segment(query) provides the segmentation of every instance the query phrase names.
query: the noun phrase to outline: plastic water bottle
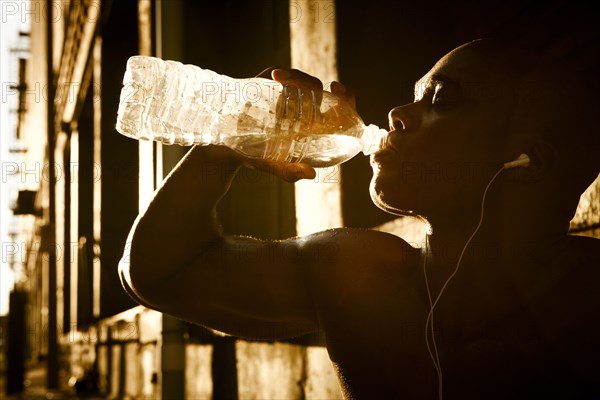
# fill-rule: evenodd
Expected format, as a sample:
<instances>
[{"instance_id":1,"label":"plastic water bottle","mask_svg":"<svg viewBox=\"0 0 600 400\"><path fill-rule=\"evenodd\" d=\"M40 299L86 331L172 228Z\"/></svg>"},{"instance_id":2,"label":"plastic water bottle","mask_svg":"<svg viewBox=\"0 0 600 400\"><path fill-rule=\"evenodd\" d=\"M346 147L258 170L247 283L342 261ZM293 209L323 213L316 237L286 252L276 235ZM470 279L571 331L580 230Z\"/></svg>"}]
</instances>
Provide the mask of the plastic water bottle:
<instances>
[{"instance_id":1,"label":"plastic water bottle","mask_svg":"<svg viewBox=\"0 0 600 400\"><path fill-rule=\"evenodd\" d=\"M116 128L121 134L138 139L153 140L168 144L201 145L215 144L228 146L247 157L260 158L289 163L301 162L317 167L326 167L341 163L353 157L362 150L364 154L371 154L379 148L387 136L387 132L374 125L366 126L351 106L330 92L316 92L283 85L275 81L262 78L236 79L194 66L142 55L129 58L121 92Z\"/></svg>"}]
</instances>

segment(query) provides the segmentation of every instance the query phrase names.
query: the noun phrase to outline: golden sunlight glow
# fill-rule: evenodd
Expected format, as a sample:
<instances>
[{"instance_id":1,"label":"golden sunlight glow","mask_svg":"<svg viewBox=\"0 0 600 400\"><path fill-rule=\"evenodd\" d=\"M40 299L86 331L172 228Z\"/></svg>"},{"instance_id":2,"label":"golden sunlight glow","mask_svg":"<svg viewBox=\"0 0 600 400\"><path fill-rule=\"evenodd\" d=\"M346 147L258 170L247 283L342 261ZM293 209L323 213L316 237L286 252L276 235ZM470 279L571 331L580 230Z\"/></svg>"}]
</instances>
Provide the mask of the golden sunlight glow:
<instances>
[{"instance_id":1,"label":"golden sunlight glow","mask_svg":"<svg viewBox=\"0 0 600 400\"><path fill-rule=\"evenodd\" d=\"M153 157L153 143L149 141L139 141L139 194L138 201L139 211L144 210L151 199L153 194L154 188Z\"/></svg>"},{"instance_id":2,"label":"golden sunlight glow","mask_svg":"<svg viewBox=\"0 0 600 400\"><path fill-rule=\"evenodd\" d=\"M314 1L308 0L290 1L290 28L291 64L292 68L300 69L321 79L327 89L331 81L338 80L336 46L335 4L333 0ZM297 234L302 236L326 229L343 226L341 207L341 167L334 167L317 169L317 177L310 181L305 180L297 182L295 186L296 228ZM342 397L339 388L333 367L330 361L325 348L309 346L297 349L300 353L304 364L303 371L305 381L303 397L336 399Z\"/></svg>"},{"instance_id":3,"label":"golden sunlight glow","mask_svg":"<svg viewBox=\"0 0 600 400\"><path fill-rule=\"evenodd\" d=\"M138 206L140 211L146 208L153 195L155 179L154 174L154 144L149 141L139 141L139 187ZM150 56L152 51L151 44L151 16L150 2L139 1L138 4L138 14L139 50L139 54Z\"/></svg>"},{"instance_id":4,"label":"golden sunlight glow","mask_svg":"<svg viewBox=\"0 0 600 400\"><path fill-rule=\"evenodd\" d=\"M321 79L327 88L329 82L337 79L335 5L333 0L319 1L302 0L290 2L291 67L302 70ZM317 169L317 176L314 180L297 182L295 187L297 230L297 235L305 235L326 229L342 226L340 186L340 167Z\"/></svg>"},{"instance_id":5,"label":"golden sunlight glow","mask_svg":"<svg viewBox=\"0 0 600 400\"><path fill-rule=\"evenodd\" d=\"M70 167L65 161L65 151L68 139L66 132L59 132L56 139L55 148L55 160L56 164L55 173L56 177L55 190L56 207L55 210L56 221L65 221L65 201L66 197L65 176L66 168ZM56 318L61 326L64 320L64 289L65 281L64 277L65 259L65 246L69 246L69 243L65 243L65 230L66 228L64 223L56 223L54 251L56 252Z\"/></svg>"},{"instance_id":6,"label":"golden sunlight glow","mask_svg":"<svg viewBox=\"0 0 600 400\"><path fill-rule=\"evenodd\" d=\"M79 133L77 128L72 130L70 140L70 160L72 168L72 173L70 177L70 215L75 223L71 222L70 227L70 237L71 243L67 244L71 247L70 274L70 321L73 322L77 321L77 305L79 258L79 248L78 244L79 232L77 220L79 213L79 167L80 163L79 156Z\"/></svg>"}]
</instances>

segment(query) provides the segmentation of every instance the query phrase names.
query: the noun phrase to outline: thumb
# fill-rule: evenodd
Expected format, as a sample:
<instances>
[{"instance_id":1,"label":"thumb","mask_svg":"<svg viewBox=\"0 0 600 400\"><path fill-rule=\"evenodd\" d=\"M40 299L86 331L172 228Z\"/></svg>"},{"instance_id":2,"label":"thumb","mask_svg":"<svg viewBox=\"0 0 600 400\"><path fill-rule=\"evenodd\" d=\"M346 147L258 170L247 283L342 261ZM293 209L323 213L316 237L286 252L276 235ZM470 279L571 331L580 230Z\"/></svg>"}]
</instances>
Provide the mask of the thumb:
<instances>
[{"instance_id":1,"label":"thumb","mask_svg":"<svg viewBox=\"0 0 600 400\"><path fill-rule=\"evenodd\" d=\"M275 162L262 159L245 159L244 165L250 168L269 173L283 179L284 181L292 183L302 179L314 179L316 175L314 168L307 164L299 163L289 163Z\"/></svg>"},{"instance_id":2,"label":"thumb","mask_svg":"<svg viewBox=\"0 0 600 400\"><path fill-rule=\"evenodd\" d=\"M284 180L288 182L295 182L302 179L314 179L316 175L315 169L309 165L301 163L296 163L292 164L278 164L281 169L278 175Z\"/></svg>"}]
</instances>

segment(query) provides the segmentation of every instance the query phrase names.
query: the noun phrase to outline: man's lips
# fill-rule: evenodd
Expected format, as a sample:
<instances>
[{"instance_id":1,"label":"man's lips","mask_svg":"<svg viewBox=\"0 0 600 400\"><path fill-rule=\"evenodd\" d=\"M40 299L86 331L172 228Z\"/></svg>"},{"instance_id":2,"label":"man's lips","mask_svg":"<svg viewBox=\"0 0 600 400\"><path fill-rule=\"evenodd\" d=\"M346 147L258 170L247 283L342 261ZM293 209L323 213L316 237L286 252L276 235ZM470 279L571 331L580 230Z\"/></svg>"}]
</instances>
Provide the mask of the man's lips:
<instances>
[{"instance_id":1,"label":"man's lips","mask_svg":"<svg viewBox=\"0 0 600 400\"><path fill-rule=\"evenodd\" d=\"M394 158L398 159L398 155L397 151L390 147L386 147L374 153L371 157L371 162L374 163L378 163L378 164L386 160L387 159Z\"/></svg>"},{"instance_id":2,"label":"man's lips","mask_svg":"<svg viewBox=\"0 0 600 400\"><path fill-rule=\"evenodd\" d=\"M400 158L400 153L398 149L394 145L391 141L391 134L395 131L390 131L386 138L386 140L381 149L375 152L371 157L371 161L375 162L379 162L381 160L392 157Z\"/></svg>"}]
</instances>

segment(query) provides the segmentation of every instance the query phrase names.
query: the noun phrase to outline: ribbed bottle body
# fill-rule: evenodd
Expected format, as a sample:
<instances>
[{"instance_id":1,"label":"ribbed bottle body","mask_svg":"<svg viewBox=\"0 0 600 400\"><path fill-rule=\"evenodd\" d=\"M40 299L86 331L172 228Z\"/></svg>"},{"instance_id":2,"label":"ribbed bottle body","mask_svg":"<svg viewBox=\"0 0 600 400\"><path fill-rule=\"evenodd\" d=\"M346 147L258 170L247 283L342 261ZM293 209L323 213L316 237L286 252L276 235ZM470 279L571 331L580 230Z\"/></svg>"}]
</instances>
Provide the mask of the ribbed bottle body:
<instances>
[{"instance_id":1,"label":"ribbed bottle body","mask_svg":"<svg viewBox=\"0 0 600 400\"><path fill-rule=\"evenodd\" d=\"M193 66L151 57L136 56L129 59L121 93L116 129L121 133L132 138L159 141L163 143L184 145L199 144L203 145L212 144L226 145L247 157L260 158L284 162L303 162L318 167L338 164L356 155L365 146L363 134L366 128L357 113L345 102L326 91L317 93L290 86L283 87L280 83L263 78L235 79Z\"/></svg>"}]
</instances>

